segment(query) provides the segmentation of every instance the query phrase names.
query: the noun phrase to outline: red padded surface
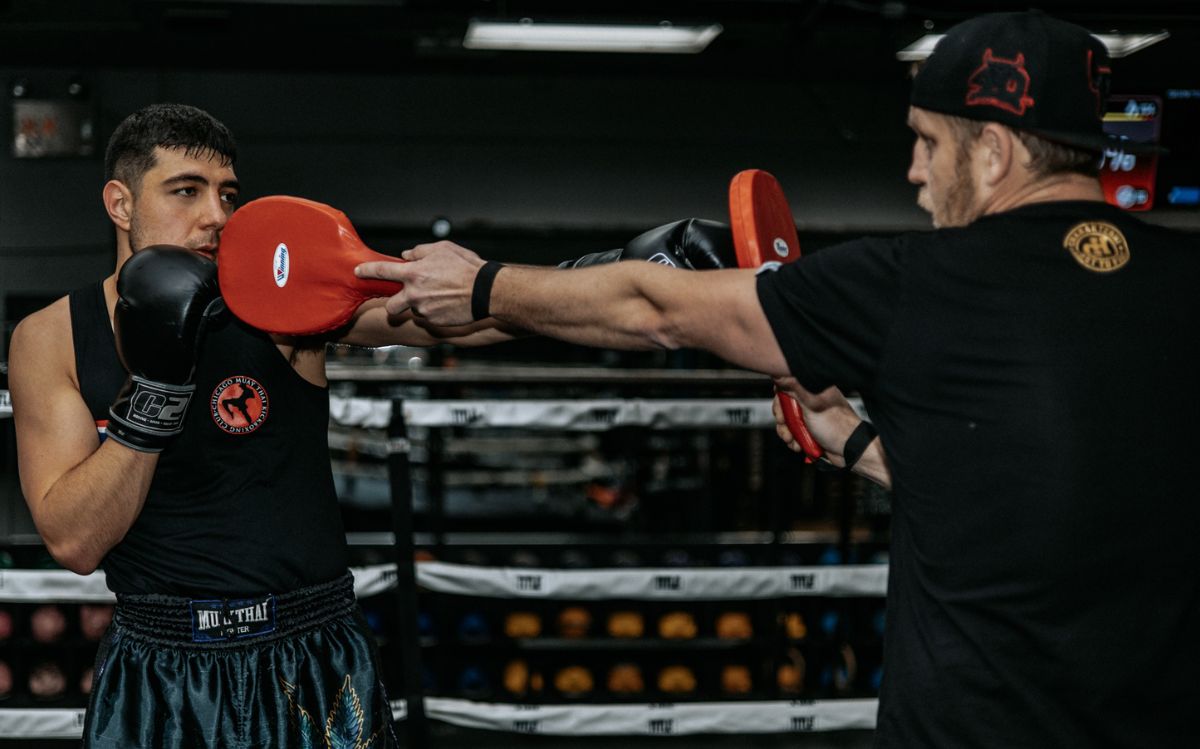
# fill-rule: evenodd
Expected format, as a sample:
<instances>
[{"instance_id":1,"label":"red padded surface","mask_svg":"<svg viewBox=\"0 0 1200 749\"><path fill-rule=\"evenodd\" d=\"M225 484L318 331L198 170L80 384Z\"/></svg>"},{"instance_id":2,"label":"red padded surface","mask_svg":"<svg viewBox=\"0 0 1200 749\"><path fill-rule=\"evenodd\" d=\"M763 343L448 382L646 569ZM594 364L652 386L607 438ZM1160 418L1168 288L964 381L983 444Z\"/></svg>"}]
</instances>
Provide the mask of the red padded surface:
<instances>
[{"instance_id":1,"label":"red padded surface","mask_svg":"<svg viewBox=\"0 0 1200 749\"><path fill-rule=\"evenodd\" d=\"M269 196L247 203L234 212L222 232L217 259L220 286L228 308L247 324L269 332L292 335L308 335L332 330L348 322L362 302L373 297L390 296L404 287L399 283L355 278L353 268L360 263L373 260L398 260L373 251L363 243L345 214L327 205L293 196Z\"/></svg>"}]
</instances>

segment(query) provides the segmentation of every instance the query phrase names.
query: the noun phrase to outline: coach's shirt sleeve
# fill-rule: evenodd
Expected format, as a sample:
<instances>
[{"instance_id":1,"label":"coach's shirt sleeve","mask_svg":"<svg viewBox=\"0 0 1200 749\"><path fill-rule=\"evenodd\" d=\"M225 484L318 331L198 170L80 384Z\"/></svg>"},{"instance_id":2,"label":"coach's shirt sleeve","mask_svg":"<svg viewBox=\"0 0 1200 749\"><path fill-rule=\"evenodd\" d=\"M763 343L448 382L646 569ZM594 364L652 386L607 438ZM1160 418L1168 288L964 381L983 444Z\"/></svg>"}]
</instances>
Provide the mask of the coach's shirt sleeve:
<instances>
[{"instance_id":1,"label":"coach's shirt sleeve","mask_svg":"<svg viewBox=\"0 0 1200 749\"><path fill-rule=\"evenodd\" d=\"M868 390L874 379L902 298L905 266L912 234L888 239L865 238L833 246L805 257L774 272L761 272L757 281L759 300L792 373L806 389L817 392L835 384L846 390Z\"/></svg>"}]
</instances>

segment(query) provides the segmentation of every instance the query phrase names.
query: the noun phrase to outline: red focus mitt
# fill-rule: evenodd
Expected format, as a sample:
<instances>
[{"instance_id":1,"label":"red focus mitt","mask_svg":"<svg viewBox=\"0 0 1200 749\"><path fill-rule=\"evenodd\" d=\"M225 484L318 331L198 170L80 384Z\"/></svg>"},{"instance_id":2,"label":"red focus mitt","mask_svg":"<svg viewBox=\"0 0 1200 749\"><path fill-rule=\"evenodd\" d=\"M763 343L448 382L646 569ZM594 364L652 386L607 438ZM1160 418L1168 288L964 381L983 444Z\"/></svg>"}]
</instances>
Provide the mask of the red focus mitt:
<instances>
[{"instance_id":1,"label":"red focus mitt","mask_svg":"<svg viewBox=\"0 0 1200 749\"><path fill-rule=\"evenodd\" d=\"M400 261L373 251L363 243L345 214L325 204L292 196L270 196L251 201L235 211L222 231L218 258L218 279L226 305L236 316L251 326L268 332L289 335L311 335L336 329L348 322L361 304L368 299L393 295L404 287L398 282L360 279L354 275L355 265L372 260Z\"/></svg>"},{"instance_id":2,"label":"red focus mitt","mask_svg":"<svg viewBox=\"0 0 1200 749\"><path fill-rule=\"evenodd\" d=\"M791 263L800 257L800 245L790 206L777 180L767 171L752 169L737 173L730 184L729 195L731 226L739 268L757 268L769 262ZM805 424L799 404L790 396L776 389L788 428L805 453L806 462L812 462L824 455L824 450L812 437Z\"/></svg>"}]
</instances>

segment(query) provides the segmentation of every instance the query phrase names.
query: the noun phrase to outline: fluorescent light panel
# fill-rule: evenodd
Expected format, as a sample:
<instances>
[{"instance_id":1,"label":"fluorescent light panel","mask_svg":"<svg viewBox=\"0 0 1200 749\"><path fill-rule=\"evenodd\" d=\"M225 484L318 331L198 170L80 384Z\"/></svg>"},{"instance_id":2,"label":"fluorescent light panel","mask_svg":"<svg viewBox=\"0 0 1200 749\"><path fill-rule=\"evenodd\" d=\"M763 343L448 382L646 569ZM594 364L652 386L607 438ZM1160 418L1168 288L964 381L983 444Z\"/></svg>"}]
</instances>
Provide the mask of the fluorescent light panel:
<instances>
[{"instance_id":1,"label":"fluorescent light panel","mask_svg":"<svg viewBox=\"0 0 1200 749\"><path fill-rule=\"evenodd\" d=\"M1168 38L1170 33L1162 30L1161 32L1140 34L1092 34L1105 45L1111 58L1121 58ZM945 35L931 34L923 37L897 53L898 60L906 62L920 61L929 57L937 43Z\"/></svg>"},{"instance_id":2,"label":"fluorescent light panel","mask_svg":"<svg viewBox=\"0 0 1200 749\"><path fill-rule=\"evenodd\" d=\"M472 49L545 51L614 52L637 53L699 53L724 30L719 24L697 26L678 26L667 23L656 25L643 25L540 23L525 19L515 22L485 21L471 19L463 43L465 48Z\"/></svg>"}]
</instances>

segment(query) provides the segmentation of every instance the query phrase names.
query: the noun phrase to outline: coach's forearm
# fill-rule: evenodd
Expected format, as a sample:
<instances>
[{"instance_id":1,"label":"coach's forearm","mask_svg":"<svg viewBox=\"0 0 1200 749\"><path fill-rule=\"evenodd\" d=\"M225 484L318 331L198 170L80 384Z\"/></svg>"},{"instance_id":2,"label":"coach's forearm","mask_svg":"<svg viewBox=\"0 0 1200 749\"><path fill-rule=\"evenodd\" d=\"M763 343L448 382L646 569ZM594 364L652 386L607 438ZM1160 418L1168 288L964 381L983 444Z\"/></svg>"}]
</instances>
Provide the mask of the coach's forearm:
<instances>
[{"instance_id":1,"label":"coach's forearm","mask_svg":"<svg viewBox=\"0 0 1200 749\"><path fill-rule=\"evenodd\" d=\"M570 270L506 266L495 276L488 309L493 317L529 331L583 345L622 349L678 348L681 344L671 319L679 311L677 301L690 272L670 269L648 263L621 263L611 265Z\"/></svg>"}]
</instances>

